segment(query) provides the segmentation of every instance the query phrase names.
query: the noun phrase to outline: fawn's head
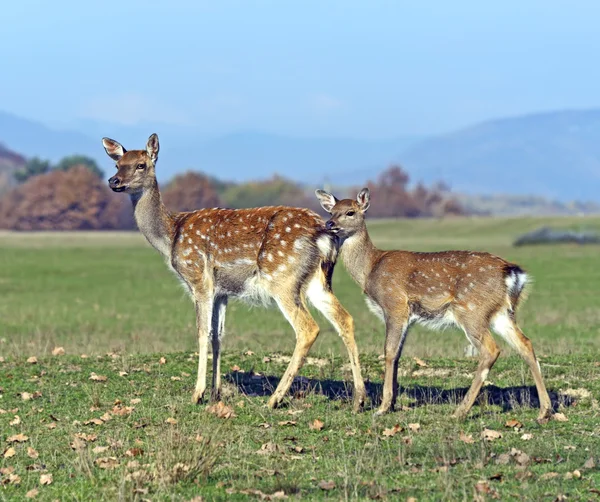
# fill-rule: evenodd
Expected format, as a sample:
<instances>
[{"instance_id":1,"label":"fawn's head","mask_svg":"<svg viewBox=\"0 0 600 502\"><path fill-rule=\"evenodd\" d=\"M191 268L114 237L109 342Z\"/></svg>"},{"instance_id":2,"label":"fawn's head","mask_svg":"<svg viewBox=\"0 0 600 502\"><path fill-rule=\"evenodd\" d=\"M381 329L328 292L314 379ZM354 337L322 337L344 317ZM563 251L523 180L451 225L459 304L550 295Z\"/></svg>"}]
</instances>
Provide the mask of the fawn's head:
<instances>
[{"instance_id":1,"label":"fawn's head","mask_svg":"<svg viewBox=\"0 0 600 502\"><path fill-rule=\"evenodd\" d=\"M159 147L159 142L157 134L152 134L149 138L145 150L137 150L127 151L121 144L114 140L105 137L102 141L107 154L116 162L117 173L108 180L109 187L116 192L126 192L132 194L142 192L145 188L150 188L156 183L155 166L158 157Z\"/></svg>"},{"instance_id":2,"label":"fawn's head","mask_svg":"<svg viewBox=\"0 0 600 502\"><path fill-rule=\"evenodd\" d=\"M319 200L324 210L331 214L331 218L326 222L326 227L329 231L338 235L342 238L348 238L364 227L365 223L365 214L370 204L370 193L368 188L363 188L358 194L356 200L348 199L339 200L332 194L322 190L316 190L315 194Z\"/></svg>"}]
</instances>

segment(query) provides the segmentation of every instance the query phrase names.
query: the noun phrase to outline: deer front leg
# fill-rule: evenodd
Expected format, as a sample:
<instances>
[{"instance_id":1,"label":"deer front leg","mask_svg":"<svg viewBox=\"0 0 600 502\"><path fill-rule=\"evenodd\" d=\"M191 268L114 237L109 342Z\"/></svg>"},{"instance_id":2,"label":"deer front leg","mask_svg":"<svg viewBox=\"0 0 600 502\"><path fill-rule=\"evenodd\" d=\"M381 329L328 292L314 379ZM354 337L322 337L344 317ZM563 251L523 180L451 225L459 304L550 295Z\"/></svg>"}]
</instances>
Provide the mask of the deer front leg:
<instances>
[{"instance_id":1,"label":"deer front leg","mask_svg":"<svg viewBox=\"0 0 600 502\"><path fill-rule=\"evenodd\" d=\"M208 339L211 328L213 302L209 295L195 298L196 310L196 321L198 334L199 354L197 379L192 399L193 403L197 404L201 402L204 396L206 388L207 358L208 360Z\"/></svg>"},{"instance_id":2,"label":"deer front leg","mask_svg":"<svg viewBox=\"0 0 600 502\"><path fill-rule=\"evenodd\" d=\"M406 337L408 330L408 306L401 315L397 315L386 322L386 337L384 353L385 361L385 368L384 381L381 405L375 414L378 416L382 415L393 409L397 395L398 386L397 381L397 375L398 363Z\"/></svg>"},{"instance_id":3,"label":"deer front leg","mask_svg":"<svg viewBox=\"0 0 600 502\"><path fill-rule=\"evenodd\" d=\"M227 304L227 297L222 296L215 299L212 311L212 329L211 334L213 358L213 367L212 384L211 399L216 400L220 399L221 383L220 362L221 348L221 343L224 331L225 316Z\"/></svg>"}]
</instances>

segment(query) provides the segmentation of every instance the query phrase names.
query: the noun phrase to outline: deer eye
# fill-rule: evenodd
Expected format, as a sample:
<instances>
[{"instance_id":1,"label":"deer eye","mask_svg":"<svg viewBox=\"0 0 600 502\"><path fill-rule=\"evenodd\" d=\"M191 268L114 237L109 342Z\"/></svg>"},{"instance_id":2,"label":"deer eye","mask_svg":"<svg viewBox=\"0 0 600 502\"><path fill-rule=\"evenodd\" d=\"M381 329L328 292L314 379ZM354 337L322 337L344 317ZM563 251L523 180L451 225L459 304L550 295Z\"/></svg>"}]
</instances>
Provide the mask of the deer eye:
<instances>
[{"instance_id":1,"label":"deer eye","mask_svg":"<svg viewBox=\"0 0 600 502\"><path fill-rule=\"evenodd\" d=\"M355 211L351 210L352 211L348 211L345 215L350 217L355 215Z\"/></svg>"},{"instance_id":2,"label":"deer eye","mask_svg":"<svg viewBox=\"0 0 600 502\"><path fill-rule=\"evenodd\" d=\"M137 164L136 168L137 170L141 170L145 169L146 165L144 163L141 163Z\"/></svg>"}]
</instances>

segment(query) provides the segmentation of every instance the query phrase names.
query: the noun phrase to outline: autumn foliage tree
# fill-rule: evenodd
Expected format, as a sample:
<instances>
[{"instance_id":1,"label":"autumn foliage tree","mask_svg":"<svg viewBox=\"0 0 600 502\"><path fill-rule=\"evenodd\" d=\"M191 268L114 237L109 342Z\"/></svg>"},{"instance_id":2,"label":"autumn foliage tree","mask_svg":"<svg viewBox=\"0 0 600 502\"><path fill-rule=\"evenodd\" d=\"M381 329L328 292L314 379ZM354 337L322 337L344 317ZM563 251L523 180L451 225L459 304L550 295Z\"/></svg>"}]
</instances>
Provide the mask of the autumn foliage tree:
<instances>
[{"instance_id":1,"label":"autumn foliage tree","mask_svg":"<svg viewBox=\"0 0 600 502\"><path fill-rule=\"evenodd\" d=\"M189 172L175 177L166 187L162 193L163 202L170 211L177 212L191 211L207 207L217 207L223 205L210 179L206 176L200 173L194 172Z\"/></svg>"},{"instance_id":2,"label":"autumn foliage tree","mask_svg":"<svg viewBox=\"0 0 600 502\"><path fill-rule=\"evenodd\" d=\"M447 214L462 214L463 210L457 201L448 196L446 187L442 185L437 185L429 189L419 182L413 189L409 188L410 177L400 166L394 165L381 173L375 182L369 181L367 185L371 191L371 205L369 211L370 215L376 217L412 217L441 216Z\"/></svg>"},{"instance_id":3,"label":"autumn foliage tree","mask_svg":"<svg viewBox=\"0 0 600 502\"><path fill-rule=\"evenodd\" d=\"M127 215L131 210L124 198L112 193L100 178L86 166L76 166L66 171L56 170L32 177L24 183L6 194L0 200L0 228L19 230L89 230L125 228L131 226L131 220Z\"/></svg>"}]
</instances>

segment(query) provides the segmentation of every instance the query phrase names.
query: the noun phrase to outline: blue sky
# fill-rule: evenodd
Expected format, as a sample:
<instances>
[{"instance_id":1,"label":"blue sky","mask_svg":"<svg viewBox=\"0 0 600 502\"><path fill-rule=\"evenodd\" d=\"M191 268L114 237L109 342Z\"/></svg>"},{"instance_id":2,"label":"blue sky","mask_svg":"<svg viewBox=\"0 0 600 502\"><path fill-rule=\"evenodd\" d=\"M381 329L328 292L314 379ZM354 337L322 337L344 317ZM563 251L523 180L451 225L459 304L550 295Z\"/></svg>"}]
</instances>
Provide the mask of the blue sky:
<instances>
[{"instance_id":1,"label":"blue sky","mask_svg":"<svg viewBox=\"0 0 600 502\"><path fill-rule=\"evenodd\" d=\"M600 1L586 0L572 2L540 0L490 2L472 1L281 1L139 1L5 0L0 11L0 58L3 76L0 80L0 109L56 126L74 127L85 119L125 124L162 123L193 127L208 137L241 130L254 130L297 136L384 138L404 135L440 133L491 118L558 109L600 107L600 28Z\"/></svg>"}]
</instances>

